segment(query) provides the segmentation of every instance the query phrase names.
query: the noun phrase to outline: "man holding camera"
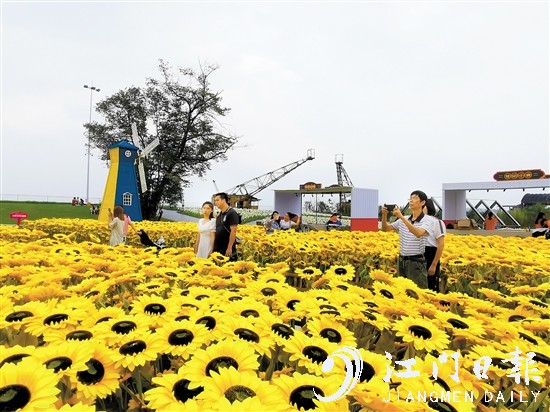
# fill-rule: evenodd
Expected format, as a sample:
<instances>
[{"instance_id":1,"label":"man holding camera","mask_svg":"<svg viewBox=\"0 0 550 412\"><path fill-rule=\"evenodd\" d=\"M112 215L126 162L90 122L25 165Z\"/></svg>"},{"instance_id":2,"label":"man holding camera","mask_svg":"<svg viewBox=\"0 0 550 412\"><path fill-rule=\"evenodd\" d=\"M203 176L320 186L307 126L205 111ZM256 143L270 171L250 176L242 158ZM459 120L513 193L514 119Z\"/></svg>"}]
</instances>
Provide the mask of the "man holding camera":
<instances>
[{"instance_id":1,"label":"man holding camera","mask_svg":"<svg viewBox=\"0 0 550 412\"><path fill-rule=\"evenodd\" d=\"M433 232L433 224L430 220L426 218L423 212L423 208L428 198L424 192L417 190L411 193L409 201L409 207L412 211L412 215L408 217L403 216L401 210L393 205L391 212L398 220L390 224L387 221L388 209L385 204L382 208L382 231L396 231L399 235L400 245L400 249L398 269L398 274L412 280L421 288L428 288L426 261L424 256L426 240L429 234Z\"/></svg>"}]
</instances>

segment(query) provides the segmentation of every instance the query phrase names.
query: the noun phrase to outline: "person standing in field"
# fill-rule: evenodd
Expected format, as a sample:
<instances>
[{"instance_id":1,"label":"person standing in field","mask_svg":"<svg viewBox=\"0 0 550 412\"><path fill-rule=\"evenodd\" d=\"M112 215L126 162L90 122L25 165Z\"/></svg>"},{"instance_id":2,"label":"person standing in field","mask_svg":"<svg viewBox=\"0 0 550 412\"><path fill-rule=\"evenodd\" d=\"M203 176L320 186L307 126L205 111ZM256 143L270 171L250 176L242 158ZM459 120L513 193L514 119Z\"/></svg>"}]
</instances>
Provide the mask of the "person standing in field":
<instances>
[{"instance_id":1,"label":"person standing in field","mask_svg":"<svg viewBox=\"0 0 550 412\"><path fill-rule=\"evenodd\" d=\"M198 232L194 250L197 257L208 258L214 249L214 245L216 229L216 220L213 215L214 206L211 202L207 201L203 203L202 208L203 218L200 219L198 223Z\"/></svg>"},{"instance_id":2,"label":"person standing in field","mask_svg":"<svg viewBox=\"0 0 550 412\"><path fill-rule=\"evenodd\" d=\"M425 252L426 238L433 233L433 222L426 217L422 210L427 200L427 195L419 189L411 193L409 201L409 207L412 211L412 215L408 218L403 215L399 207L395 207L391 212L398 220L390 224L387 221L388 210L385 205L382 208L382 231L396 231L399 235L400 249L398 261L398 274L411 280L416 283L420 288L428 288L426 261L424 254Z\"/></svg>"},{"instance_id":3,"label":"person standing in field","mask_svg":"<svg viewBox=\"0 0 550 412\"><path fill-rule=\"evenodd\" d=\"M108 225L111 230L110 243L111 246L116 246L124 242L123 230L124 222L124 212L122 206L115 206L114 213L109 208L108 212L110 220Z\"/></svg>"},{"instance_id":4,"label":"person standing in field","mask_svg":"<svg viewBox=\"0 0 550 412\"><path fill-rule=\"evenodd\" d=\"M220 211L216 219L216 231L213 251L221 254L230 258L229 261L237 261L237 255L235 240L237 235L237 226L239 223L239 216L235 210L229 205L229 198L227 193L221 192L214 195L214 202L216 206Z\"/></svg>"},{"instance_id":5,"label":"person standing in field","mask_svg":"<svg viewBox=\"0 0 550 412\"><path fill-rule=\"evenodd\" d=\"M444 250L446 229L444 224L439 218L435 217L436 212L433 200L431 198L426 201L423 211L427 218L432 220L434 226L433 233L428 236L426 241L425 254L428 278L427 276L428 289L443 293L445 288L441 281L440 266L440 259Z\"/></svg>"}]
</instances>

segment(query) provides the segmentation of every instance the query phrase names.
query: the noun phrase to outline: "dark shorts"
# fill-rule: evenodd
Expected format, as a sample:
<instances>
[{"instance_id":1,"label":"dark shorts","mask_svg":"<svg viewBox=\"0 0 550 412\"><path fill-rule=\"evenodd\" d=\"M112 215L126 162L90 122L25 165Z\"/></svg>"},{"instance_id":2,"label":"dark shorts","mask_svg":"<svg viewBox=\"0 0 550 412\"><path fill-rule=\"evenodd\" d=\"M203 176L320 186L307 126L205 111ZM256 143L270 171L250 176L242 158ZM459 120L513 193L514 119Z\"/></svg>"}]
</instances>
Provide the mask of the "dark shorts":
<instances>
[{"instance_id":1,"label":"dark shorts","mask_svg":"<svg viewBox=\"0 0 550 412\"><path fill-rule=\"evenodd\" d=\"M407 257L399 256L398 270L398 274L411 280L420 287L427 289L428 287L426 261L424 257L419 257L411 259Z\"/></svg>"}]
</instances>

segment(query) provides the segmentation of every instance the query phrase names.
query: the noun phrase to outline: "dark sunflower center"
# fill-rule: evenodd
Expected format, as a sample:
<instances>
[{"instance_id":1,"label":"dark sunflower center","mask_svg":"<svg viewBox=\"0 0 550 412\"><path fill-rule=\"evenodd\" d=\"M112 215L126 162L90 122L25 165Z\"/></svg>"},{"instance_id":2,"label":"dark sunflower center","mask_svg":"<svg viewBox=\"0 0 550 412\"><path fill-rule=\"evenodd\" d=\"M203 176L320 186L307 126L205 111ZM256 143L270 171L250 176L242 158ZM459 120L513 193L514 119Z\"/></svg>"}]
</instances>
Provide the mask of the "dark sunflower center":
<instances>
[{"instance_id":1,"label":"dark sunflower center","mask_svg":"<svg viewBox=\"0 0 550 412\"><path fill-rule=\"evenodd\" d=\"M323 349L316 346L306 346L302 351L303 354L308 358L314 362L319 364L325 361L328 356L328 353L324 350Z\"/></svg>"},{"instance_id":2,"label":"dark sunflower center","mask_svg":"<svg viewBox=\"0 0 550 412\"><path fill-rule=\"evenodd\" d=\"M337 308L331 305L325 304L319 306L320 309L327 309L336 311L337 309Z\"/></svg>"},{"instance_id":3,"label":"dark sunflower center","mask_svg":"<svg viewBox=\"0 0 550 412\"><path fill-rule=\"evenodd\" d=\"M336 310L323 310L325 311L321 311L318 313L323 314L333 315L337 316L340 315L340 312Z\"/></svg>"},{"instance_id":4,"label":"dark sunflower center","mask_svg":"<svg viewBox=\"0 0 550 412\"><path fill-rule=\"evenodd\" d=\"M105 374L105 370L104 366L100 362L93 358L86 362L87 370L77 372L77 377L80 382L86 385L91 385L96 384L102 380Z\"/></svg>"},{"instance_id":5,"label":"dark sunflower center","mask_svg":"<svg viewBox=\"0 0 550 412\"><path fill-rule=\"evenodd\" d=\"M418 338L429 339L432 337L432 333L426 328L421 326L415 325L408 327L409 332L411 332L414 336Z\"/></svg>"},{"instance_id":6,"label":"dark sunflower center","mask_svg":"<svg viewBox=\"0 0 550 412\"><path fill-rule=\"evenodd\" d=\"M377 320L376 316L371 313L368 311L362 311L363 315L368 319L372 321L376 321Z\"/></svg>"},{"instance_id":7,"label":"dark sunflower center","mask_svg":"<svg viewBox=\"0 0 550 412\"><path fill-rule=\"evenodd\" d=\"M344 275L348 273L346 269L344 268L336 268L335 271L336 274L339 275Z\"/></svg>"},{"instance_id":8,"label":"dark sunflower center","mask_svg":"<svg viewBox=\"0 0 550 412\"><path fill-rule=\"evenodd\" d=\"M29 402L31 398L31 392L26 386L15 384L12 385L8 385L0 388L0 411L5 412L11 411L15 411L21 409L26 406Z\"/></svg>"},{"instance_id":9,"label":"dark sunflower center","mask_svg":"<svg viewBox=\"0 0 550 412\"><path fill-rule=\"evenodd\" d=\"M265 296L272 296L276 294L276 290L274 288L266 287L261 290L261 293Z\"/></svg>"},{"instance_id":10,"label":"dark sunflower center","mask_svg":"<svg viewBox=\"0 0 550 412\"><path fill-rule=\"evenodd\" d=\"M164 273L166 274L166 275L170 277L177 277L177 274L173 272L169 271Z\"/></svg>"},{"instance_id":11,"label":"dark sunflower center","mask_svg":"<svg viewBox=\"0 0 550 412\"><path fill-rule=\"evenodd\" d=\"M260 339L259 340L259 335L255 333L255 332L248 329L243 328L239 328L234 331L234 332L239 338L244 340L250 342L258 343Z\"/></svg>"},{"instance_id":12,"label":"dark sunflower center","mask_svg":"<svg viewBox=\"0 0 550 412\"><path fill-rule=\"evenodd\" d=\"M144 311L147 313L157 314L161 314L166 312L166 308L162 304L154 303L153 304L149 304L145 306Z\"/></svg>"},{"instance_id":13,"label":"dark sunflower center","mask_svg":"<svg viewBox=\"0 0 550 412\"><path fill-rule=\"evenodd\" d=\"M189 295L189 290L183 290L180 294L181 296L185 296Z\"/></svg>"},{"instance_id":14,"label":"dark sunflower center","mask_svg":"<svg viewBox=\"0 0 550 412\"><path fill-rule=\"evenodd\" d=\"M177 317L173 320L177 321L181 321L188 320L190 319L190 316L188 315L182 315Z\"/></svg>"},{"instance_id":15,"label":"dark sunflower center","mask_svg":"<svg viewBox=\"0 0 550 412\"><path fill-rule=\"evenodd\" d=\"M550 365L550 358L547 356L537 352L533 352L535 353L535 357L534 355L533 360L543 363L547 365Z\"/></svg>"},{"instance_id":16,"label":"dark sunflower center","mask_svg":"<svg viewBox=\"0 0 550 412\"><path fill-rule=\"evenodd\" d=\"M535 300L530 300L529 302L533 304L534 305L541 307L546 308L548 305L543 302Z\"/></svg>"},{"instance_id":17,"label":"dark sunflower center","mask_svg":"<svg viewBox=\"0 0 550 412\"><path fill-rule=\"evenodd\" d=\"M292 310L295 310L295 305L301 301L298 300L291 300L287 303L286 307Z\"/></svg>"},{"instance_id":18,"label":"dark sunflower center","mask_svg":"<svg viewBox=\"0 0 550 412\"><path fill-rule=\"evenodd\" d=\"M56 373L60 371L61 370L65 370L69 368L72 364L72 360L70 358L61 356L62 357L57 357L49 360L43 364L49 369L53 369Z\"/></svg>"},{"instance_id":19,"label":"dark sunflower center","mask_svg":"<svg viewBox=\"0 0 550 412\"><path fill-rule=\"evenodd\" d=\"M210 297L208 295L204 295L204 294L202 295L198 295L195 299L195 300L199 300L199 301Z\"/></svg>"},{"instance_id":20,"label":"dark sunflower center","mask_svg":"<svg viewBox=\"0 0 550 412\"><path fill-rule=\"evenodd\" d=\"M22 353L20 354L15 354L7 357L0 363L0 367L1 367L6 364L10 363L14 364L18 364L23 358L30 356L29 354Z\"/></svg>"},{"instance_id":21,"label":"dark sunflower center","mask_svg":"<svg viewBox=\"0 0 550 412\"><path fill-rule=\"evenodd\" d=\"M196 321L196 324L200 324L205 326L208 330L211 330L215 328L216 326L216 319L210 316L204 316Z\"/></svg>"},{"instance_id":22,"label":"dark sunflower center","mask_svg":"<svg viewBox=\"0 0 550 412\"><path fill-rule=\"evenodd\" d=\"M438 402L428 401L427 404L430 408L437 411L446 412L459 412L453 406L445 402Z\"/></svg>"},{"instance_id":23,"label":"dark sunflower center","mask_svg":"<svg viewBox=\"0 0 550 412\"><path fill-rule=\"evenodd\" d=\"M364 301L363 303L371 308L376 308L379 306L376 303L367 301Z\"/></svg>"},{"instance_id":24,"label":"dark sunflower center","mask_svg":"<svg viewBox=\"0 0 550 412\"><path fill-rule=\"evenodd\" d=\"M193 304L189 303L184 303L180 306L183 308L184 307L191 307L197 309L199 309L199 307Z\"/></svg>"},{"instance_id":25,"label":"dark sunflower center","mask_svg":"<svg viewBox=\"0 0 550 412\"><path fill-rule=\"evenodd\" d=\"M244 317L248 317L250 316L258 318L259 317L259 313L255 310L251 309L248 309L241 312L240 315Z\"/></svg>"},{"instance_id":26,"label":"dark sunflower center","mask_svg":"<svg viewBox=\"0 0 550 412\"><path fill-rule=\"evenodd\" d=\"M510 366L510 365L501 358L493 358L494 365L503 370L508 370Z\"/></svg>"},{"instance_id":27,"label":"dark sunflower center","mask_svg":"<svg viewBox=\"0 0 550 412\"><path fill-rule=\"evenodd\" d=\"M443 306L450 306L451 304L450 302L442 300L440 300L439 303Z\"/></svg>"},{"instance_id":28,"label":"dark sunflower center","mask_svg":"<svg viewBox=\"0 0 550 412\"><path fill-rule=\"evenodd\" d=\"M271 330L276 333L282 336L283 338L288 339L292 336L294 335L294 333L293 329L288 326L284 324L278 323L271 325Z\"/></svg>"},{"instance_id":29,"label":"dark sunflower center","mask_svg":"<svg viewBox=\"0 0 550 412\"><path fill-rule=\"evenodd\" d=\"M94 335L90 332L85 330L78 330L70 332L66 336L66 340L70 340L72 339L82 341L91 339Z\"/></svg>"},{"instance_id":30,"label":"dark sunflower center","mask_svg":"<svg viewBox=\"0 0 550 412\"><path fill-rule=\"evenodd\" d=\"M129 321L122 321L114 324L111 328L111 330L118 334L127 334L134 330L137 326L135 322Z\"/></svg>"},{"instance_id":31,"label":"dark sunflower center","mask_svg":"<svg viewBox=\"0 0 550 412\"><path fill-rule=\"evenodd\" d=\"M53 323L60 323L60 322L68 319L70 317L66 314L55 314L50 316L49 316L44 319L43 324L49 326L47 325L51 325Z\"/></svg>"},{"instance_id":32,"label":"dark sunflower center","mask_svg":"<svg viewBox=\"0 0 550 412\"><path fill-rule=\"evenodd\" d=\"M321 296L317 296L319 297L316 297L316 300L328 302L329 300L326 298Z\"/></svg>"},{"instance_id":33,"label":"dark sunflower center","mask_svg":"<svg viewBox=\"0 0 550 412\"><path fill-rule=\"evenodd\" d=\"M249 388L241 385L233 386L226 390L224 394L226 398L232 403L236 401L242 402L246 399L257 395L255 392Z\"/></svg>"},{"instance_id":34,"label":"dark sunflower center","mask_svg":"<svg viewBox=\"0 0 550 412\"><path fill-rule=\"evenodd\" d=\"M168 344L176 346L183 346L187 345L192 342L194 338L194 334L190 331L186 329L179 329L174 331L169 335L168 340Z\"/></svg>"},{"instance_id":35,"label":"dark sunflower center","mask_svg":"<svg viewBox=\"0 0 550 412\"><path fill-rule=\"evenodd\" d=\"M175 398L179 401L183 403L190 399L194 398L202 392L204 391L204 388L201 386L194 389L189 389L190 381L186 379L182 379L175 383L172 389Z\"/></svg>"},{"instance_id":36,"label":"dark sunflower center","mask_svg":"<svg viewBox=\"0 0 550 412\"><path fill-rule=\"evenodd\" d=\"M209 362L206 367L206 376L210 376L212 371L219 373L219 369L222 368L233 367L238 370L238 365L237 361L230 357L223 356L214 359Z\"/></svg>"},{"instance_id":37,"label":"dark sunflower center","mask_svg":"<svg viewBox=\"0 0 550 412\"><path fill-rule=\"evenodd\" d=\"M310 275L314 274L314 270L310 269L306 269L302 272L305 273L303 274Z\"/></svg>"},{"instance_id":38,"label":"dark sunflower center","mask_svg":"<svg viewBox=\"0 0 550 412\"><path fill-rule=\"evenodd\" d=\"M98 295L99 294L101 293L98 291L92 291L88 293L84 296L87 298Z\"/></svg>"},{"instance_id":39,"label":"dark sunflower center","mask_svg":"<svg viewBox=\"0 0 550 412\"><path fill-rule=\"evenodd\" d=\"M244 299L240 296L233 296L229 298L229 301L238 301Z\"/></svg>"},{"instance_id":40,"label":"dark sunflower center","mask_svg":"<svg viewBox=\"0 0 550 412\"><path fill-rule=\"evenodd\" d=\"M302 408L305 410L315 409L316 406L313 400L315 399L315 394L322 396L324 396L324 392L319 388L315 386L307 385L302 385L293 390L290 395L290 403L294 405L298 409Z\"/></svg>"},{"instance_id":41,"label":"dark sunflower center","mask_svg":"<svg viewBox=\"0 0 550 412\"><path fill-rule=\"evenodd\" d=\"M438 377L434 381L438 384L446 391L450 391L450 388L446 382Z\"/></svg>"},{"instance_id":42,"label":"dark sunflower center","mask_svg":"<svg viewBox=\"0 0 550 412\"><path fill-rule=\"evenodd\" d=\"M348 289L348 287L344 285L338 285L337 287L345 291L349 290Z\"/></svg>"},{"instance_id":43,"label":"dark sunflower center","mask_svg":"<svg viewBox=\"0 0 550 412\"><path fill-rule=\"evenodd\" d=\"M410 289L406 289L406 295L414 299L418 299L419 297L417 293L413 290Z\"/></svg>"},{"instance_id":44,"label":"dark sunflower center","mask_svg":"<svg viewBox=\"0 0 550 412\"><path fill-rule=\"evenodd\" d=\"M103 317L96 321L96 325L97 324L108 321L109 320L113 318L108 316L107 317Z\"/></svg>"},{"instance_id":45,"label":"dark sunflower center","mask_svg":"<svg viewBox=\"0 0 550 412\"><path fill-rule=\"evenodd\" d=\"M146 343L144 341L140 340L133 340L135 341L128 342L123 345L119 348L119 352L123 355L134 355L138 353L143 352L147 347Z\"/></svg>"},{"instance_id":46,"label":"dark sunflower center","mask_svg":"<svg viewBox=\"0 0 550 412\"><path fill-rule=\"evenodd\" d=\"M6 316L5 319L8 322L15 322L20 321L28 317L34 316L32 315L34 314L28 311L16 311Z\"/></svg>"},{"instance_id":47,"label":"dark sunflower center","mask_svg":"<svg viewBox=\"0 0 550 412\"><path fill-rule=\"evenodd\" d=\"M513 322L520 321L525 319L525 317L520 315L513 315L508 318L509 322Z\"/></svg>"},{"instance_id":48,"label":"dark sunflower center","mask_svg":"<svg viewBox=\"0 0 550 412\"><path fill-rule=\"evenodd\" d=\"M385 289L381 289L380 292L383 296L389 299L393 299L394 298L393 294L389 291Z\"/></svg>"},{"instance_id":49,"label":"dark sunflower center","mask_svg":"<svg viewBox=\"0 0 550 412\"><path fill-rule=\"evenodd\" d=\"M533 344L534 345L538 345L538 342L533 338L521 332L519 332L519 337Z\"/></svg>"},{"instance_id":50,"label":"dark sunflower center","mask_svg":"<svg viewBox=\"0 0 550 412\"><path fill-rule=\"evenodd\" d=\"M342 341L342 337L340 333L336 330L331 328L325 328L320 332L320 336L326 339L330 342L339 343Z\"/></svg>"},{"instance_id":51,"label":"dark sunflower center","mask_svg":"<svg viewBox=\"0 0 550 412\"><path fill-rule=\"evenodd\" d=\"M360 382L369 382L375 375L375 371L373 367L369 363L363 362L362 363L362 369L360 377ZM355 369L355 363L353 363L354 367Z\"/></svg>"},{"instance_id":52,"label":"dark sunflower center","mask_svg":"<svg viewBox=\"0 0 550 412\"><path fill-rule=\"evenodd\" d=\"M452 325L454 327L458 329L467 329L469 328L468 325L460 320L452 318L450 318L449 320L448 318L448 323Z\"/></svg>"},{"instance_id":53,"label":"dark sunflower center","mask_svg":"<svg viewBox=\"0 0 550 412\"><path fill-rule=\"evenodd\" d=\"M156 289L160 287L159 285L147 285L146 288L150 290Z\"/></svg>"}]
</instances>

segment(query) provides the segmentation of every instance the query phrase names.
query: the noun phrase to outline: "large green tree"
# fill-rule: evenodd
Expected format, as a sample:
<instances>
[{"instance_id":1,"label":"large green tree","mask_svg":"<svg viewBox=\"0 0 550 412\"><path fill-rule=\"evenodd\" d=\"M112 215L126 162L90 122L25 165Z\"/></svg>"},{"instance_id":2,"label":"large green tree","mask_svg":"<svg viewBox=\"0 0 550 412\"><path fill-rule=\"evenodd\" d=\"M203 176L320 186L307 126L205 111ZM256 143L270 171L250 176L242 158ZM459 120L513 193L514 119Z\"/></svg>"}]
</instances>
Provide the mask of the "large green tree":
<instances>
[{"instance_id":1,"label":"large green tree","mask_svg":"<svg viewBox=\"0 0 550 412\"><path fill-rule=\"evenodd\" d=\"M238 137L223 129L220 119L231 110L221 105L221 93L212 90L208 79L219 67L212 65L202 66L197 70L186 68L173 69L165 62L160 60L159 67L161 74L160 79L147 78L145 87L131 87L121 90L98 103L94 109L104 117L104 122L92 122L84 125L90 135L91 146L101 150L103 160L108 161L108 146L121 140L127 140L132 143L131 123L136 123L139 137L137 145L143 148L158 136L161 144L144 159L148 191L141 194L141 206L144 219L154 219L161 203L175 204L183 198L183 189L189 185L189 176L202 176L210 169L212 162L226 160L226 154L238 142Z\"/></svg>"}]
</instances>

